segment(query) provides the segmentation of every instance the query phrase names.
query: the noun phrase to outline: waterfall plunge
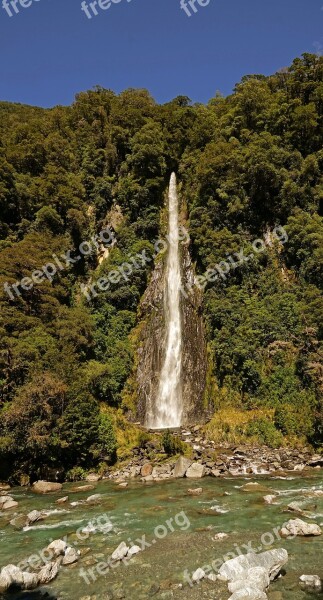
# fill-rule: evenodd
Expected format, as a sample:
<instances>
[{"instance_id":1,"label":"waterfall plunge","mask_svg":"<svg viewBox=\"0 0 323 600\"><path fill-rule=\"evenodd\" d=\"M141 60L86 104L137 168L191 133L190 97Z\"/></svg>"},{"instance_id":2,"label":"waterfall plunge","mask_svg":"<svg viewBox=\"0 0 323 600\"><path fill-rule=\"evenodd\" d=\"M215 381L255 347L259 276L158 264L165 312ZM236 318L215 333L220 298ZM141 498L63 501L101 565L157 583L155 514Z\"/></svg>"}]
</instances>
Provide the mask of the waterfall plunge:
<instances>
[{"instance_id":1,"label":"waterfall plunge","mask_svg":"<svg viewBox=\"0 0 323 600\"><path fill-rule=\"evenodd\" d=\"M165 357L160 376L159 386L153 413L149 415L147 427L157 429L179 427L181 423L183 409L181 380L182 360L182 333L180 308L181 278L179 243L178 208L178 200L176 184L176 177L173 172L170 179L169 196L169 211L168 252L165 281L165 296L164 308L166 328L166 338Z\"/></svg>"}]
</instances>

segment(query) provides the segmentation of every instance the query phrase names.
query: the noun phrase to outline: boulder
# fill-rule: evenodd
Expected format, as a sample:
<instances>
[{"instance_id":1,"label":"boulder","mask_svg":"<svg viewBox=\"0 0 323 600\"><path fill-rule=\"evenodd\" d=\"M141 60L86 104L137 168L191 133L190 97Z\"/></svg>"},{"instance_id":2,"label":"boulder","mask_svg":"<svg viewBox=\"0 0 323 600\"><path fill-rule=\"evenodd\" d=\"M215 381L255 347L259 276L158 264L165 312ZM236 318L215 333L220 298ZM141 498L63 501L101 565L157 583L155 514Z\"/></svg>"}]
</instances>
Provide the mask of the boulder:
<instances>
[{"instance_id":1,"label":"boulder","mask_svg":"<svg viewBox=\"0 0 323 600\"><path fill-rule=\"evenodd\" d=\"M44 519L44 514L36 510L34 510L29 513L26 518L26 524L29 525L30 525L36 522Z\"/></svg>"},{"instance_id":2,"label":"boulder","mask_svg":"<svg viewBox=\"0 0 323 600\"><path fill-rule=\"evenodd\" d=\"M118 484L118 487L121 488L126 488L128 487L128 483L126 482L122 482Z\"/></svg>"},{"instance_id":3,"label":"boulder","mask_svg":"<svg viewBox=\"0 0 323 600\"><path fill-rule=\"evenodd\" d=\"M55 562L50 562L45 565L38 573L38 585L43 585L47 584L57 577L59 566L59 562L57 561Z\"/></svg>"},{"instance_id":4,"label":"boulder","mask_svg":"<svg viewBox=\"0 0 323 600\"><path fill-rule=\"evenodd\" d=\"M245 577L248 570L257 567L261 567L265 569L271 581L276 578L282 568L288 561L288 554L286 550L282 548L268 551L259 554L251 553L244 555L240 555L237 557L225 562L219 569L219 575L223 581L233 581L236 579L241 579ZM246 579L245 582L247 584Z\"/></svg>"},{"instance_id":5,"label":"boulder","mask_svg":"<svg viewBox=\"0 0 323 600\"><path fill-rule=\"evenodd\" d=\"M52 542L47 546L47 550L51 552L55 557L64 556L65 552L67 548L68 547L66 542L62 540L58 539L59 540L55 540Z\"/></svg>"},{"instance_id":6,"label":"boulder","mask_svg":"<svg viewBox=\"0 0 323 600\"><path fill-rule=\"evenodd\" d=\"M147 477L151 475L153 470L153 468L151 464L150 463L146 463L142 466L141 471L141 476L143 477Z\"/></svg>"},{"instance_id":7,"label":"boulder","mask_svg":"<svg viewBox=\"0 0 323 600\"><path fill-rule=\"evenodd\" d=\"M73 564L79 560L79 552L77 551L72 547L68 547L66 550L61 564L65 566L72 564Z\"/></svg>"},{"instance_id":8,"label":"boulder","mask_svg":"<svg viewBox=\"0 0 323 600\"><path fill-rule=\"evenodd\" d=\"M201 478L203 477L205 473L205 469L204 465L195 462L195 463L190 464L192 465L187 469L186 473L186 477L189 478L196 479Z\"/></svg>"},{"instance_id":9,"label":"boulder","mask_svg":"<svg viewBox=\"0 0 323 600\"><path fill-rule=\"evenodd\" d=\"M124 543L126 542L121 542L117 548L113 553L111 556L112 560L116 561L120 561L127 556L127 555L129 551L129 547Z\"/></svg>"},{"instance_id":10,"label":"boulder","mask_svg":"<svg viewBox=\"0 0 323 600\"><path fill-rule=\"evenodd\" d=\"M176 461L173 473L174 478L182 478L184 477L187 470L191 465L192 461L188 459L183 456L180 456L178 460Z\"/></svg>"},{"instance_id":11,"label":"boulder","mask_svg":"<svg viewBox=\"0 0 323 600\"><path fill-rule=\"evenodd\" d=\"M12 586L16 586L21 588L23 584L23 574L22 570L13 564L9 564L3 568L0 574L0 591L4 591L8 590Z\"/></svg>"},{"instance_id":12,"label":"boulder","mask_svg":"<svg viewBox=\"0 0 323 600\"><path fill-rule=\"evenodd\" d=\"M6 502L2 505L2 510L6 510L15 508L18 506L18 502L14 501L12 498L8 498Z\"/></svg>"},{"instance_id":13,"label":"boulder","mask_svg":"<svg viewBox=\"0 0 323 600\"><path fill-rule=\"evenodd\" d=\"M300 536L318 536L322 534L322 531L319 525L313 523L309 524L305 522L300 519L291 520L284 524L280 532L281 537Z\"/></svg>"},{"instance_id":14,"label":"boulder","mask_svg":"<svg viewBox=\"0 0 323 600\"><path fill-rule=\"evenodd\" d=\"M23 572L22 571L23 578L23 582L21 587L25 590L31 590L35 588L39 585L39 575L35 573Z\"/></svg>"},{"instance_id":15,"label":"boulder","mask_svg":"<svg viewBox=\"0 0 323 600\"><path fill-rule=\"evenodd\" d=\"M318 593L322 592L323 590L323 583L319 576L315 575L302 575L300 578L300 585L302 589L302 590L307 591Z\"/></svg>"},{"instance_id":16,"label":"boulder","mask_svg":"<svg viewBox=\"0 0 323 600\"><path fill-rule=\"evenodd\" d=\"M240 579L235 579L228 584L228 588L231 593L236 592L242 590L246 587L246 581L248 586L252 589L259 590L263 592L269 587L270 581L267 570L263 567L254 567L245 571L244 576Z\"/></svg>"},{"instance_id":17,"label":"boulder","mask_svg":"<svg viewBox=\"0 0 323 600\"><path fill-rule=\"evenodd\" d=\"M62 484L55 482L49 482L40 480L40 481L35 482L32 487L32 490L37 493L46 494L48 493L60 491L62 488Z\"/></svg>"}]
</instances>

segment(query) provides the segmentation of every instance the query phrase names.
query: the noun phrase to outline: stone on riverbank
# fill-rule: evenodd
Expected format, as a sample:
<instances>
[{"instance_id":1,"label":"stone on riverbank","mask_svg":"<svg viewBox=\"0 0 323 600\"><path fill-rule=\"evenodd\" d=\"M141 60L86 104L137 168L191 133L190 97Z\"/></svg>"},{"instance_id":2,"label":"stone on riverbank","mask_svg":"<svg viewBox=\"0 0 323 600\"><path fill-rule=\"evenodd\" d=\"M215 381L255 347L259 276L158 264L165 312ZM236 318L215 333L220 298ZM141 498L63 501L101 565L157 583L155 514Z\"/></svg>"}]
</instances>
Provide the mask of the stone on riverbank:
<instances>
[{"instance_id":1,"label":"stone on riverbank","mask_svg":"<svg viewBox=\"0 0 323 600\"><path fill-rule=\"evenodd\" d=\"M186 477L188 478L195 479L201 478L203 477L205 473L205 469L204 465L195 462L195 463L190 464L192 465L187 469L186 473Z\"/></svg>"},{"instance_id":2,"label":"stone on riverbank","mask_svg":"<svg viewBox=\"0 0 323 600\"><path fill-rule=\"evenodd\" d=\"M193 462L181 455L175 464L175 465L173 473L174 478L182 478L186 475L185 474Z\"/></svg>"},{"instance_id":3,"label":"stone on riverbank","mask_svg":"<svg viewBox=\"0 0 323 600\"><path fill-rule=\"evenodd\" d=\"M62 484L55 482L49 482L40 480L40 481L35 482L32 486L32 490L37 493L46 494L48 493L60 491L62 488Z\"/></svg>"}]
</instances>

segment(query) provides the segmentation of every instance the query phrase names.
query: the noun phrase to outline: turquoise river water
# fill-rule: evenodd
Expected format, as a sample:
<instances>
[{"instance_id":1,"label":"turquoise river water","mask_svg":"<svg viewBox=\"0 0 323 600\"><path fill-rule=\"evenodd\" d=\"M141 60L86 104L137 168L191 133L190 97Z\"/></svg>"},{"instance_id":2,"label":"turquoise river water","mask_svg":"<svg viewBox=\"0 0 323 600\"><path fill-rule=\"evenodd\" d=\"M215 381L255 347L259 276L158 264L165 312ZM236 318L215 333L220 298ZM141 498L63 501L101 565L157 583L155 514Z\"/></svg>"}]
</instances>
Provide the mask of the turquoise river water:
<instances>
[{"instance_id":1,"label":"turquoise river water","mask_svg":"<svg viewBox=\"0 0 323 600\"><path fill-rule=\"evenodd\" d=\"M132 482L123 490L111 481L101 481L92 492L72 493L73 484L65 484L61 493L51 495L37 495L27 488L14 488L11 494L19 503L19 513L26 514L34 509L46 511L46 519L22 530L15 529L9 522L14 513L0 513L0 566L19 563L32 555L37 555L52 540L67 536L67 541L82 553L79 562L69 567L62 567L56 579L41 590L49 593L48 597L63 600L80 600L87 597L98 600L121 598L140 600L151 597L169 599L195 600L199 598L225 600L230 596L225 586L216 582L204 581L191 587L187 582L189 575L199 567L209 565L215 572L227 553L238 554L252 548L257 551L285 547L290 555L285 575L271 585L269 598L288 600L306 600L313 597L300 590L297 579L303 574L315 574L323 577L322 555L323 536L288 540L279 538L278 529L284 522L296 516L286 511L288 504L297 500L307 511L305 521L323 524L323 497L315 497L312 490L323 490L323 476L321 471L312 471L303 476L298 474L280 478L269 477L216 479L211 477L196 481L182 479L150 484ZM98 573L97 566L106 562L122 540L129 545L136 544L144 548L127 564L119 563L117 567L107 569L104 575ZM42 598L42 594L25 592L7 597L31 600ZM90 507L82 502L92 494L102 494L101 502ZM262 486L258 491L246 492L241 489L248 481L257 481ZM277 504L265 505L263 496L272 493L278 494ZM198 496L187 495L187 489L201 486L204 492ZM229 536L221 542L213 539L218 532L226 532ZM69 495L69 502L58 506L54 501L65 495Z\"/></svg>"}]
</instances>

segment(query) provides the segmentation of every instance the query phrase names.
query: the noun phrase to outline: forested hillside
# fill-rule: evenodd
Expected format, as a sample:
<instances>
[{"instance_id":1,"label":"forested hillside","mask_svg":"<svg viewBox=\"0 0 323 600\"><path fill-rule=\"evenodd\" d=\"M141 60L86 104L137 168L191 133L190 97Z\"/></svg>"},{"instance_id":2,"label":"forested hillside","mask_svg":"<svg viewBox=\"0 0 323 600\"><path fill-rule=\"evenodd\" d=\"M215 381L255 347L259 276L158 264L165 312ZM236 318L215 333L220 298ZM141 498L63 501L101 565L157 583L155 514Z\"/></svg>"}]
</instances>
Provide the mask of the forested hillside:
<instances>
[{"instance_id":1,"label":"forested hillside","mask_svg":"<svg viewBox=\"0 0 323 600\"><path fill-rule=\"evenodd\" d=\"M205 107L181 96L163 106L156 104L147 91L130 89L118 95L101 88L78 94L73 106L45 109L0 102L0 302L1 306L0 403L0 479L28 474L34 479L46 475L46 467L57 470L86 469L111 462L139 439L135 426L128 424L129 386L136 348L136 329L140 323L139 305L155 263L151 260L138 264L129 277L87 296L82 291L145 250L152 257L154 241L160 236L165 192L172 169L177 172L191 240L190 251L198 276L242 250L249 260L204 285L203 312L208 336L209 382L215 416L208 425L208 434L219 440L252 439L275 446L286 443L310 443L319 447L323 433L322 295L323 271L323 57L306 54L289 68L270 77L247 75L227 99L217 94ZM276 226L288 234L281 244L270 235ZM253 252L253 241L268 240L261 252ZM103 246L100 233L110 230L113 236ZM50 263L54 266L42 277L39 272ZM85 253L80 253L81 243L88 242ZM29 279L37 270L39 283Z\"/></svg>"}]
</instances>

